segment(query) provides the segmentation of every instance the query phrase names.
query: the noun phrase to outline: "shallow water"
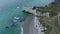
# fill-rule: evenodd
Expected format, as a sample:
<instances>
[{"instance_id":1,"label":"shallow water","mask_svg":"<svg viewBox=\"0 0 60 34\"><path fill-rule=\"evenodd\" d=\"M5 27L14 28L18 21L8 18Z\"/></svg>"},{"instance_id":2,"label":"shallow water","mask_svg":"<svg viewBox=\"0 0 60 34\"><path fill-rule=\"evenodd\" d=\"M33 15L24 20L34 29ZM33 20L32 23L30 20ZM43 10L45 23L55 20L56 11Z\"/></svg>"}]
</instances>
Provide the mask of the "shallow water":
<instances>
[{"instance_id":1,"label":"shallow water","mask_svg":"<svg viewBox=\"0 0 60 34\"><path fill-rule=\"evenodd\" d=\"M4 3L4 0L3 0L1 4L0 2L0 8L1 6L0 11L0 34L20 34L21 32L21 25L19 24L18 23L17 27L11 27L13 28L10 27L12 23L13 17L16 16L20 16L24 17L24 19L30 14L24 13L22 11L22 7L25 6L30 6L28 7L37 6L43 6L47 5L54 0L9 0L11 1L6 0ZM4 28L7 26L9 26L9 29Z\"/></svg>"}]
</instances>

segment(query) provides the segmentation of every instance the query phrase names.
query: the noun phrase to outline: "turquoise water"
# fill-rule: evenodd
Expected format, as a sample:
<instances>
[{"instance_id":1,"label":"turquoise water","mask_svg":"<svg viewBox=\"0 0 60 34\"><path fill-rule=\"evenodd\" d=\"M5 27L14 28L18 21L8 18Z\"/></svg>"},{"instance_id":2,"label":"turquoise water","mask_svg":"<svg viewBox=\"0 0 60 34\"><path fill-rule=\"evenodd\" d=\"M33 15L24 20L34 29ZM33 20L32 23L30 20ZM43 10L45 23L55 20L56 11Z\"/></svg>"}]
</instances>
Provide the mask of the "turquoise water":
<instances>
[{"instance_id":1,"label":"turquoise water","mask_svg":"<svg viewBox=\"0 0 60 34\"><path fill-rule=\"evenodd\" d=\"M12 22L11 20L12 20L14 16L21 16L25 18L28 18L26 17L30 14L24 13L22 11L22 7L25 6L30 6L28 7L37 6L43 6L47 5L54 0L17 0L17 2L16 3L12 3L16 1L14 1L10 4L6 4L6 6L4 6L5 9L0 10L0 34L20 34L21 32L21 25L18 23L17 27L13 27L11 28L10 26L11 26ZM4 28L7 26L8 26L10 27L9 29ZM20 8L17 8L18 7Z\"/></svg>"}]
</instances>

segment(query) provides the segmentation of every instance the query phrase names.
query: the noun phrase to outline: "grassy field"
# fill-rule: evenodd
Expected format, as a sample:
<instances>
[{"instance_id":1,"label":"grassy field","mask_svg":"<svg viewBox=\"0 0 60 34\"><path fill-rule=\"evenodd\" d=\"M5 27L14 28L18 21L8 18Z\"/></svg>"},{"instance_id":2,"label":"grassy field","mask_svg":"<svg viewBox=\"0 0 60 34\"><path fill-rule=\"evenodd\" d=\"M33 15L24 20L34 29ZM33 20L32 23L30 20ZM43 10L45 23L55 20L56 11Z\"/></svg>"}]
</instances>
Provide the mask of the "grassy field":
<instances>
[{"instance_id":1,"label":"grassy field","mask_svg":"<svg viewBox=\"0 0 60 34\"><path fill-rule=\"evenodd\" d=\"M60 12L60 6L58 5L52 5L48 7L43 7L39 9L38 10L38 11L43 12L51 12L52 14L52 12L56 13Z\"/></svg>"},{"instance_id":2,"label":"grassy field","mask_svg":"<svg viewBox=\"0 0 60 34\"><path fill-rule=\"evenodd\" d=\"M51 5L47 7L43 7L36 10L39 11L42 13L49 12L51 14L55 15L55 16L48 18L44 17L40 17L40 22L44 25L42 26L47 27L47 32L46 30L45 34L60 34L60 22L59 23L58 20L58 16L57 16L59 12L60 14L60 5ZM59 21L60 21L60 16L59 17Z\"/></svg>"},{"instance_id":3,"label":"grassy field","mask_svg":"<svg viewBox=\"0 0 60 34\"><path fill-rule=\"evenodd\" d=\"M48 28L45 34L60 34L60 30L58 26L60 26L58 24L58 20L56 15L55 17L49 18L44 17L42 18L41 16L41 23L46 27ZM47 26L48 26L49 27L47 27Z\"/></svg>"}]
</instances>

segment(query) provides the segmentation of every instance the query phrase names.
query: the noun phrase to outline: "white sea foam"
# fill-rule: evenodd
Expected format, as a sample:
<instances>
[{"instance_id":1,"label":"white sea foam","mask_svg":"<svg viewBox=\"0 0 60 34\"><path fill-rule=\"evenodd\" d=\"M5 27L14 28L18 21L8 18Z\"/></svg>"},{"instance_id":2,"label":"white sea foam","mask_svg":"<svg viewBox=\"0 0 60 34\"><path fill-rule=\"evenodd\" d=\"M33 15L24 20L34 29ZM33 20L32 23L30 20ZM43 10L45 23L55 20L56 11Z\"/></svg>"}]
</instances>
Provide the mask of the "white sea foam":
<instances>
[{"instance_id":1,"label":"white sea foam","mask_svg":"<svg viewBox=\"0 0 60 34\"><path fill-rule=\"evenodd\" d=\"M23 27L21 25L21 34L23 34Z\"/></svg>"}]
</instances>

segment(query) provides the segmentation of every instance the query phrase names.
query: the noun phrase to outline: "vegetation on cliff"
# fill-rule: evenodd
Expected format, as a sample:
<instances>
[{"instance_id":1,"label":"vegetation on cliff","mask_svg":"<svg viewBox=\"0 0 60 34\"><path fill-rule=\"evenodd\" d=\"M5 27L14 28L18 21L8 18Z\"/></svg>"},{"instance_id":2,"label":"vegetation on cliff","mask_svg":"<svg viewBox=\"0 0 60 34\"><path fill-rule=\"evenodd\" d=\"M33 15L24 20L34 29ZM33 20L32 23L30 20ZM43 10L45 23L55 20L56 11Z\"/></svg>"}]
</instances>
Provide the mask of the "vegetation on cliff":
<instances>
[{"instance_id":1,"label":"vegetation on cliff","mask_svg":"<svg viewBox=\"0 0 60 34\"><path fill-rule=\"evenodd\" d=\"M60 22L58 22L58 16L57 16L60 11L60 5L51 5L44 7L37 9L37 11L40 11L42 13L49 12L51 16L52 14L53 17L48 18L44 17L39 17L41 18L40 21L43 25L43 26L48 28L46 32L45 30L45 34L60 34L60 28L59 24ZM54 15L55 15L56 16L54 16Z\"/></svg>"}]
</instances>

